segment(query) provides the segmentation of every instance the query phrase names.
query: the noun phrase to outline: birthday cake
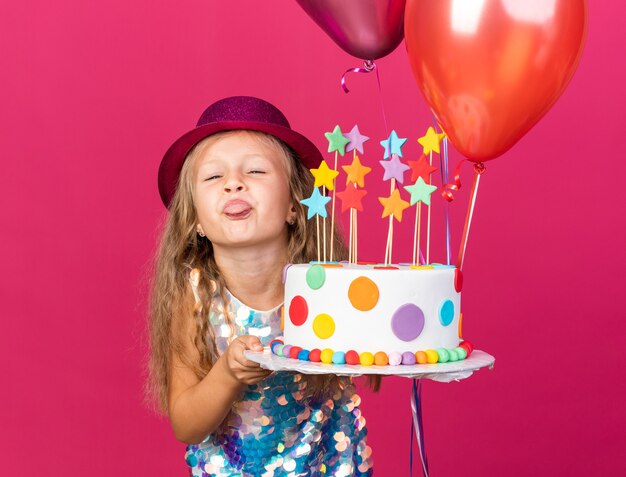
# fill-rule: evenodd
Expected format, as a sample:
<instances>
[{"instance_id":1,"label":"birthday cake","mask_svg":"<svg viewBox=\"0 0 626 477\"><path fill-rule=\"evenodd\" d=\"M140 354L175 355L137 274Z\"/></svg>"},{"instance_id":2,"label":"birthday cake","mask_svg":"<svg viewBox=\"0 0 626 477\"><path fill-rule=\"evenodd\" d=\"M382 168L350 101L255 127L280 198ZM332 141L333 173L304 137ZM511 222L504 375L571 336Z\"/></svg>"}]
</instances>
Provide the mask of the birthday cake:
<instances>
[{"instance_id":1,"label":"birthday cake","mask_svg":"<svg viewBox=\"0 0 626 477\"><path fill-rule=\"evenodd\" d=\"M471 344L460 341L461 327L460 298L462 279L456 267L443 265L418 266L334 263L290 265L285 270L284 341L272 342L272 351L280 356L312 361L340 364L387 365L446 362L464 359L471 351Z\"/></svg>"},{"instance_id":2,"label":"birthday cake","mask_svg":"<svg viewBox=\"0 0 626 477\"><path fill-rule=\"evenodd\" d=\"M366 194L364 177L371 172L371 168L363 165L356 152L363 153L363 144L368 138L360 133L356 125L350 133L344 135L338 125L333 131L326 134L330 151L335 153L334 167L329 167L324 160L317 169L310 169L315 181L311 196L300 201L308 210L308 219L323 220L324 228L330 207L330 226L333 231L335 216L335 195L341 202L341 212L350 211L349 244L349 259L345 262L332 262L332 247L327 261L326 242L317 237L318 260L309 264L289 265L284 271L285 303L283 313L284 339L271 342L271 352L281 357L333 364L364 365L406 365L443 363L465 359L472 351L472 344L462 340L460 302L462 277L459 266L438 264L420 265L428 262L429 251L431 194L438 188L431 184L431 174L438 169L432 166L432 152L440 153L439 142L443 136L431 128L418 141L424 149L421 159L404 164L400 159L405 138L399 138L394 130L387 139L380 142L384 149L383 160L378 161L386 172L382 180L391 182L390 195L377 198L383 208L382 219L389 217L388 238L385 253L385 264L365 263L358 260L357 213L363 211L363 199ZM417 207L412 263L396 265L391 263L394 219L401 223L403 211L413 205ZM343 156L346 151L353 151L353 163L342 167L346 174L344 191L335 193L339 155ZM421 259L420 230L422 204L428 207L427 220L426 260ZM396 186L405 182L404 173L411 169L411 185ZM410 201L402 200L400 189L410 193ZM326 191L333 191L332 198L328 196Z\"/></svg>"}]
</instances>

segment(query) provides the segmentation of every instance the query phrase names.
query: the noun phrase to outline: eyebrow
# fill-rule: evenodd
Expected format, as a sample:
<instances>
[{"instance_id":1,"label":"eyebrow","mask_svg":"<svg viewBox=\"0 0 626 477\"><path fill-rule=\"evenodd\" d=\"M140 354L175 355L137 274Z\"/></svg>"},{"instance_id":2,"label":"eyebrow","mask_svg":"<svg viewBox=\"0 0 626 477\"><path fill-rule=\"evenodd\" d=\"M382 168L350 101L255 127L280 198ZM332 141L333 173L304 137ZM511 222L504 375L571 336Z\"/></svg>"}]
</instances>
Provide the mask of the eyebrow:
<instances>
[{"instance_id":1,"label":"eyebrow","mask_svg":"<svg viewBox=\"0 0 626 477\"><path fill-rule=\"evenodd\" d=\"M202 168L202 167L216 163L230 162L228 159L217 156L205 156L199 164L198 169ZM272 161L270 158L264 155L252 153L241 157L244 159L259 159L271 163Z\"/></svg>"}]
</instances>

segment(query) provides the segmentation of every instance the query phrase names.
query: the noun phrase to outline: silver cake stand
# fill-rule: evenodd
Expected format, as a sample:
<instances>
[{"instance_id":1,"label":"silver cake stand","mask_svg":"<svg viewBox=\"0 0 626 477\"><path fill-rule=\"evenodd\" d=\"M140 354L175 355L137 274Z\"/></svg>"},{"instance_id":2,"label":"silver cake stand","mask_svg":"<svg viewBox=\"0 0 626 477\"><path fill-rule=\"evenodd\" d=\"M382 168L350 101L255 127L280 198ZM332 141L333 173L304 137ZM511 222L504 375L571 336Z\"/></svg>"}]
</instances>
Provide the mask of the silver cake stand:
<instances>
[{"instance_id":1,"label":"silver cake stand","mask_svg":"<svg viewBox=\"0 0 626 477\"><path fill-rule=\"evenodd\" d=\"M429 379L440 382L449 382L468 378L475 371L482 368L493 368L496 359L484 351L474 350L468 359L459 361L444 363L389 366L381 366L343 365L319 363L279 357L266 348L264 351L244 351L245 358L260 364L263 368L274 371L293 371L308 374L333 374L343 376L377 375L390 376L401 376L409 378L418 378Z\"/></svg>"}]
</instances>

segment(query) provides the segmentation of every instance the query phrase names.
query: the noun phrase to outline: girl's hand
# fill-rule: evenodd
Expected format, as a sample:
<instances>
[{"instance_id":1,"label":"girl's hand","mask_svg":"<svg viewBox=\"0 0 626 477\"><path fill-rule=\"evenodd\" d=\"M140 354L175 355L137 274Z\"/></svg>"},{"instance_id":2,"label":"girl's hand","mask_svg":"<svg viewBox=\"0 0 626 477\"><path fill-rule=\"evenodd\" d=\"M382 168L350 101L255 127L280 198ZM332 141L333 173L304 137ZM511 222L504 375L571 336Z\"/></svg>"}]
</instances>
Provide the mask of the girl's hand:
<instances>
[{"instance_id":1,"label":"girl's hand","mask_svg":"<svg viewBox=\"0 0 626 477\"><path fill-rule=\"evenodd\" d=\"M272 371L261 368L259 364L245 358L244 354L244 350L262 351L263 347L257 337L249 335L242 335L233 340L225 352L220 359L222 359L227 373L233 377L238 383L245 384L256 384L270 375Z\"/></svg>"}]
</instances>

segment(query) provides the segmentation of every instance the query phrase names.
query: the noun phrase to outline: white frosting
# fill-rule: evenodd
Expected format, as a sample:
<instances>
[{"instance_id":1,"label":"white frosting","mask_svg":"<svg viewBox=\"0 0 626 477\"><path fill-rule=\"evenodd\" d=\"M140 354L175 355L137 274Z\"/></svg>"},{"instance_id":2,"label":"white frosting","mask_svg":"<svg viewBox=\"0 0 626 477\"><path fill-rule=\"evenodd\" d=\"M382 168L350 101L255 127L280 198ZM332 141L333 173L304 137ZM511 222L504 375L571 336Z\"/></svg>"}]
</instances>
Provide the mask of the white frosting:
<instances>
[{"instance_id":1,"label":"white frosting","mask_svg":"<svg viewBox=\"0 0 626 477\"><path fill-rule=\"evenodd\" d=\"M397 270L374 269L371 265L353 265L343 264L342 268L324 268L325 278L323 286L316 290L307 285L306 273L313 265L290 265L286 271L285 290L284 344L299 346L307 350L331 348L335 351L355 350L359 353L367 351L373 353L380 351L387 353L458 347L459 343L458 329L460 310L460 295L454 288L455 268L412 269L408 266L398 266ZM418 337L410 341L403 341L394 334L391 323L395 311L404 304L414 304L422 310L424 317L424 327ZM361 276L369 278L378 286L379 297L375 306L370 311L360 311L351 304L347 292L352 281ZM307 320L298 327L291 322L289 310L290 305L295 295L305 298L308 309ZM314 333L313 324L315 317L323 313L331 316L336 327L332 336L322 340ZM454 309L453 318L449 325L444 326L440 318L440 309L445 300L451 300Z\"/></svg>"}]
</instances>

